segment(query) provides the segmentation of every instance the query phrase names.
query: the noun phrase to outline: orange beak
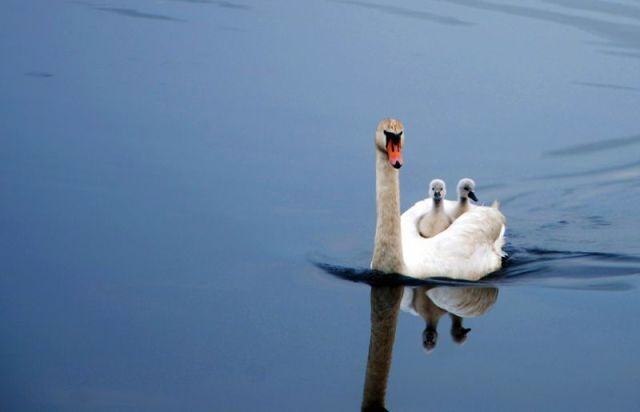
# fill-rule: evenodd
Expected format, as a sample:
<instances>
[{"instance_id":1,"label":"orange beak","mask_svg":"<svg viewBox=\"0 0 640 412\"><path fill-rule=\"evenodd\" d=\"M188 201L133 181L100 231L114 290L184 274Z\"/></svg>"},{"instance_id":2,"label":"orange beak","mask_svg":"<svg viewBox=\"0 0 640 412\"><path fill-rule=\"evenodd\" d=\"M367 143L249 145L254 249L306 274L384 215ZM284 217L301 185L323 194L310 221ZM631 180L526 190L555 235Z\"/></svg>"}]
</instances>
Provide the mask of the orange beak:
<instances>
[{"instance_id":1,"label":"orange beak","mask_svg":"<svg viewBox=\"0 0 640 412\"><path fill-rule=\"evenodd\" d=\"M395 143L391 140L389 140L386 147L388 156L389 163L395 168L398 169L402 166L402 159L401 146L399 142Z\"/></svg>"}]
</instances>

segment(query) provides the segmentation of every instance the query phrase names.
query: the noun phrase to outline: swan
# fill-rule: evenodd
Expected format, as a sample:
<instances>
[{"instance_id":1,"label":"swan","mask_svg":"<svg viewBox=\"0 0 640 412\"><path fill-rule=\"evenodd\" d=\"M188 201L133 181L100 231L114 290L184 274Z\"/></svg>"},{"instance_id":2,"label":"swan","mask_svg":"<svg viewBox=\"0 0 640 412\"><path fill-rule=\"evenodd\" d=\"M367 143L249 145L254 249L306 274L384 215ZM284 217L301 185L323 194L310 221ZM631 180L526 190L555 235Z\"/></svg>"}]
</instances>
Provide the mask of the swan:
<instances>
[{"instance_id":1,"label":"swan","mask_svg":"<svg viewBox=\"0 0 640 412\"><path fill-rule=\"evenodd\" d=\"M458 198L459 198L457 202L450 202L448 206L450 206L448 213L450 217L454 220L461 216L464 213L476 206L469 202L469 198L477 202L478 200L475 194L475 181L469 178L464 178L459 181L457 186Z\"/></svg>"},{"instance_id":2,"label":"swan","mask_svg":"<svg viewBox=\"0 0 640 412\"><path fill-rule=\"evenodd\" d=\"M371 264L371 269L382 272L403 274L414 278L445 277L456 279L477 280L500 268L502 263L505 225L505 218L499 210L497 202L491 207L478 206L464 214L454 222L444 231L431 238L426 239L421 237L417 229L417 220L423 213L416 214L411 209L400 216L399 170L402 165L402 148L404 144L404 126L398 119L384 119L379 123L375 133L376 175L376 227L374 249Z\"/></svg>"},{"instance_id":3,"label":"swan","mask_svg":"<svg viewBox=\"0 0 640 412\"><path fill-rule=\"evenodd\" d=\"M451 217L445 212L443 204L444 197L446 196L446 187L445 182L440 179L435 179L430 182L429 189L429 194L432 199L432 208L420 218L418 222L418 229L421 236L426 238L430 238L447 229L452 222Z\"/></svg>"}]
</instances>

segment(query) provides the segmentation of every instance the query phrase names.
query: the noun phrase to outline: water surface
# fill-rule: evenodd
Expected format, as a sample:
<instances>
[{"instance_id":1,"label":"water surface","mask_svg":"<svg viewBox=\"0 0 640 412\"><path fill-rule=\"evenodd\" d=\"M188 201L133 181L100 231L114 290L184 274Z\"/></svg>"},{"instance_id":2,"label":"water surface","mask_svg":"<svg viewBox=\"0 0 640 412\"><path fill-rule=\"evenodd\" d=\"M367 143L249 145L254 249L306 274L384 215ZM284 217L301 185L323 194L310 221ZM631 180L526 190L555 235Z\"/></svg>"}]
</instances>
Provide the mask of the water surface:
<instances>
[{"instance_id":1,"label":"water surface","mask_svg":"<svg viewBox=\"0 0 640 412\"><path fill-rule=\"evenodd\" d=\"M372 289L416 290L424 312L439 315L437 344L424 353L425 318L400 305L385 400L389 410L481 410L636 409L640 407L638 341L640 230L636 206L640 200L640 124L640 6L637 2L476 0L332 1L94 1L8 0L0 12L0 212L0 321L0 410L104 411L221 410L357 410L362 403L370 338L371 288L364 280L372 248L375 218L373 135L378 120L389 115L402 119L406 127L405 164L400 172L403 210L424 197L431 178L444 178L452 189L460 177L474 177L481 202L500 199L508 221L509 260L504 270L482 283L496 298L484 314L459 319L428 299L430 290L461 285L445 283L390 286L383 280Z\"/></svg>"}]
</instances>

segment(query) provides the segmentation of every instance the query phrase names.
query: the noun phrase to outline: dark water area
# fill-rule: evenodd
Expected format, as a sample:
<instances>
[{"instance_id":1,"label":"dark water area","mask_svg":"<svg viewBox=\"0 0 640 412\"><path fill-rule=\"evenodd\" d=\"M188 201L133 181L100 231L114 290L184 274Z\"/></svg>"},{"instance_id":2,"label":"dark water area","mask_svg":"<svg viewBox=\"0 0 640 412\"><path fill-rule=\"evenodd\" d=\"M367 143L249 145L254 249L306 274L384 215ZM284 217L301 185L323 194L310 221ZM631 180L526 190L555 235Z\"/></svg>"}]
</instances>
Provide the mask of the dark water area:
<instances>
[{"instance_id":1,"label":"dark water area","mask_svg":"<svg viewBox=\"0 0 640 412\"><path fill-rule=\"evenodd\" d=\"M284 1L131 0L97 1L7 0L0 7L0 329L0 411L358 410L362 402L380 403L383 390L388 410L637 410L640 406L640 326L633 318L640 309L640 223L637 210L640 199L640 3L633 1L528 0ZM403 120L407 133L400 187L403 211L426 196L428 181L439 176L449 184L449 199L459 177L474 177L481 204L499 199L508 221L506 267L475 285L438 279L421 281L368 272L375 228L374 133L378 120L389 115Z\"/></svg>"}]
</instances>

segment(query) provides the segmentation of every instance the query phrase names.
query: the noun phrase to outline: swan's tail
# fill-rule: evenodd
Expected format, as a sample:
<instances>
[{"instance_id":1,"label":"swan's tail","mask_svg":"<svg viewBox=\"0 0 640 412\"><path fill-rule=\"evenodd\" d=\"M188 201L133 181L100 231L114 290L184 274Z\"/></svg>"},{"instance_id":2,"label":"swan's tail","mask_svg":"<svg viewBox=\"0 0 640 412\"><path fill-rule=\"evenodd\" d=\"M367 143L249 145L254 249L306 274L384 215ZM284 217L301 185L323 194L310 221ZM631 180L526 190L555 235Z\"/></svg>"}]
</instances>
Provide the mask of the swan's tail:
<instances>
[{"instance_id":1,"label":"swan's tail","mask_svg":"<svg viewBox=\"0 0 640 412\"><path fill-rule=\"evenodd\" d=\"M503 258L507 257L507 253L504 251L502 249L505 243L505 238L504 233L505 235L506 226L502 225L499 236L498 237L495 241L494 244L494 248L495 252Z\"/></svg>"},{"instance_id":2,"label":"swan's tail","mask_svg":"<svg viewBox=\"0 0 640 412\"><path fill-rule=\"evenodd\" d=\"M498 200L494 200L494 202L493 202L491 207L495 209L499 209L500 207L500 202Z\"/></svg>"}]
</instances>

